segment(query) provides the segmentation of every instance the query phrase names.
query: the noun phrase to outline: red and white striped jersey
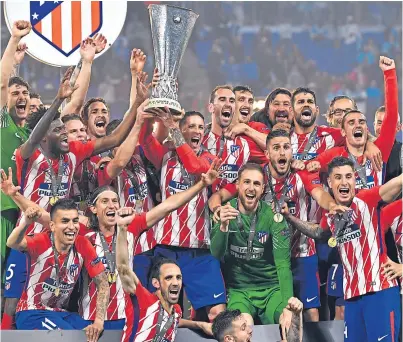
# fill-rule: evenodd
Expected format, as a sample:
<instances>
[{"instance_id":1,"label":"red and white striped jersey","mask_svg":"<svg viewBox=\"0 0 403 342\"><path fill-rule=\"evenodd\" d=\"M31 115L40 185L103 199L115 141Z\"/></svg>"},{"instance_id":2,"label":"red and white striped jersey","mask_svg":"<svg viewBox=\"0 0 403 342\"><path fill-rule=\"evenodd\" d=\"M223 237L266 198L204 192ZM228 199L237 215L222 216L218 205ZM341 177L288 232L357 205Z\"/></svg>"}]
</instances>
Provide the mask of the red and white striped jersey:
<instances>
[{"instance_id":1,"label":"red and white striped jersey","mask_svg":"<svg viewBox=\"0 0 403 342\"><path fill-rule=\"evenodd\" d=\"M305 147L307 144L310 137L311 133L305 134L298 134L293 131L291 134L291 145L293 153L293 158L306 161L316 158L320 154L329 149L343 144L345 140L341 133L340 129L324 126L317 126L317 135L311 147L305 157L302 155ZM319 223L323 214L321 209L317 202L310 198L310 210L308 216L309 221Z\"/></svg>"},{"instance_id":2,"label":"red and white striped jersey","mask_svg":"<svg viewBox=\"0 0 403 342\"><path fill-rule=\"evenodd\" d=\"M337 233L334 221L335 217L328 214L323 217L321 224L322 229L330 229L333 235L336 239L341 260L343 265L344 275L343 283L345 300L372 292L376 292L392 287L397 286L397 280L389 280L381 272L383 263L387 262L387 254L384 233L378 223L378 215L377 208L378 204L381 199L379 192L380 187L377 186L371 189L362 190L355 196L350 207L349 216L349 223Z\"/></svg>"},{"instance_id":3,"label":"red and white striped jersey","mask_svg":"<svg viewBox=\"0 0 403 342\"><path fill-rule=\"evenodd\" d=\"M110 284L110 296L106 314L105 320L116 320L126 318L125 313L125 303L128 295L124 292L120 278L118 275L117 268L114 273L118 276L116 282ZM86 320L95 320L96 316L96 308L97 292L96 285L87 272L83 272L83 284L89 284L83 290L83 294L79 304L79 314ZM130 268L133 268L134 247L139 235L146 229L146 215L144 212L143 214L136 216L132 222L128 227L127 238L128 243L129 261ZM107 273L110 273L100 237L101 232L91 232L85 235L94 247L98 256L101 260ZM110 252L112 249L112 245L113 235L105 238L105 240L109 247Z\"/></svg>"},{"instance_id":4,"label":"red and white striped jersey","mask_svg":"<svg viewBox=\"0 0 403 342\"><path fill-rule=\"evenodd\" d=\"M321 187L321 185L318 173L310 173L304 170L291 173L287 183L288 189L285 196L291 200L287 202L290 213L296 217L304 221L308 221L308 215L310 194L314 188ZM295 230L291 240L291 256L295 258L298 257L308 257L316 254L315 241L300 232ZM281 197L285 183L285 178L278 180L271 176L272 183L278 200ZM267 171L268 165L266 164L264 168L266 181L266 195L263 199L267 201L269 199L267 195L268 182L267 179L268 175Z\"/></svg>"},{"instance_id":5,"label":"red and white striped jersey","mask_svg":"<svg viewBox=\"0 0 403 342\"><path fill-rule=\"evenodd\" d=\"M131 297L126 306L126 324L123 331L121 342L152 342L157 333L157 326L161 303L158 297L154 294L152 294L139 283L136 289L136 294ZM174 306L174 312L175 318L173 323L169 329L166 332L161 341L174 341L177 333L177 330L182 313L180 306L176 303ZM161 327L165 325L169 318L169 314L165 310ZM138 319L136 319L134 312L138 313ZM137 324L137 330L134 328Z\"/></svg>"},{"instance_id":6,"label":"red and white striped jersey","mask_svg":"<svg viewBox=\"0 0 403 342\"><path fill-rule=\"evenodd\" d=\"M52 190L51 175L48 163L43 154L37 149L29 159L23 161L19 148L16 153L17 177L23 196L42 207L49 212L51 207L49 201L52 196ZM58 192L58 197L63 198L68 197L70 192L73 176L77 166L81 164L83 160L89 158L93 152L95 143L94 141L83 142L77 141L73 141L69 143L69 152L63 155L63 174ZM38 223L33 223L27 230L27 235L42 232L43 226ZM57 178L59 163L59 159L50 159L54 172Z\"/></svg>"},{"instance_id":7,"label":"red and white striped jersey","mask_svg":"<svg viewBox=\"0 0 403 342\"><path fill-rule=\"evenodd\" d=\"M111 179L107 173L107 165L104 166L103 169L98 171L99 186L111 184L118 190L119 199L121 207L133 207L139 212L147 212L153 208L154 204L148 187L145 167L140 155L138 147L136 147L135 153L126 167L115 179ZM153 248L156 244L152 231L148 233L144 232L136 242L135 250L135 254L139 254L147 251ZM127 172L127 168L134 177L135 182L131 179L131 175ZM141 201L136 205L136 201Z\"/></svg>"},{"instance_id":8,"label":"red and white striped jersey","mask_svg":"<svg viewBox=\"0 0 403 342\"><path fill-rule=\"evenodd\" d=\"M243 138L238 136L233 140L229 139L225 139L225 143L223 146L223 151L221 156L222 164L220 171L220 175L212 187L213 193L224 187L226 184L236 182L238 175L238 170L249 161L251 153L248 142ZM221 136L217 135L210 131L208 134L204 136L202 143L212 155L218 156L220 151L220 142Z\"/></svg>"},{"instance_id":9,"label":"red and white striped jersey","mask_svg":"<svg viewBox=\"0 0 403 342\"><path fill-rule=\"evenodd\" d=\"M208 248L210 241L210 225L209 212L207 204L208 198L208 189L204 189L188 203L174 211L163 219L158 222L154 231L155 241L159 244L190 248ZM177 155L176 151L169 151L164 155L161 172L161 190L162 202L172 195L186 190L191 186L190 182L186 183L186 176L182 172L181 162ZM206 158L210 160L214 157L204 150L198 158ZM192 175L191 177L197 177Z\"/></svg>"},{"instance_id":10,"label":"red and white striped jersey","mask_svg":"<svg viewBox=\"0 0 403 342\"><path fill-rule=\"evenodd\" d=\"M38 310L65 311L64 308L67 304L82 269L83 265L92 279L104 271L101 261L97 256L95 250L87 238L79 235L76 238L73 249L68 253L63 255L59 255L60 277L59 289L60 293L59 296L55 296L56 284L56 270L53 250L50 238L50 233L39 233L32 237L26 236L27 244L27 252L30 258L29 271L29 278L26 284L21 298L17 306L17 312L28 310ZM69 257L65 269L63 265L66 257Z\"/></svg>"},{"instance_id":11,"label":"red and white striped jersey","mask_svg":"<svg viewBox=\"0 0 403 342\"><path fill-rule=\"evenodd\" d=\"M402 237L403 229L403 224L402 215L403 207L402 209L403 204L402 199L399 199L386 206L382 209L381 216L381 222L384 233L390 228L393 234L395 241L398 253L399 262L403 264L403 241Z\"/></svg>"}]
</instances>

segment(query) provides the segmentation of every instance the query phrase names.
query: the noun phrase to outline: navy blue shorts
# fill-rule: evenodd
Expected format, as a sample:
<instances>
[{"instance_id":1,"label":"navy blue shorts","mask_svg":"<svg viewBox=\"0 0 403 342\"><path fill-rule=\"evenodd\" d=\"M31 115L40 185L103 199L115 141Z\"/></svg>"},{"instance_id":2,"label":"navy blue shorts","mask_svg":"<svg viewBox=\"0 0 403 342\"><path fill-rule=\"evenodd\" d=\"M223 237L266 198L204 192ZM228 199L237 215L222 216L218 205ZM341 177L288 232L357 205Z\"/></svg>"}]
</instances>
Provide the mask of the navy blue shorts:
<instances>
[{"instance_id":1,"label":"navy blue shorts","mask_svg":"<svg viewBox=\"0 0 403 342\"><path fill-rule=\"evenodd\" d=\"M330 268L328 273L327 288L327 292L328 296L336 297L336 306L340 306L344 305L344 301L343 278L343 268L342 264L333 264Z\"/></svg>"},{"instance_id":2,"label":"navy blue shorts","mask_svg":"<svg viewBox=\"0 0 403 342\"><path fill-rule=\"evenodd\" d=\"M192 305L195 310L208 306L212 306L226 303L226 292L224 282L220 268L220 262L210 254L210 250L187 248L182 248L170 246L157 246L152 250L134 257L134 271L141 282L151 293L157 290L152 286L149 274L153 258L158 257L165 257L176 261L181 269L183 280L183 285L187 296Z\"/></svg>"},{"instance_id":3,"label":"navy blue shorts","mask_svg":"<svg viewBox=\"0 0 403 342\"><path fill-rule=\"evenodd\" d=\"M368 294L351 299L345 301L345 318L344 341L349 342L373 342L386 342L399 341L400 326L401 320L401 305L399 291L399 287L395 287L373 293Z\"/></svg>"},{"instance_id":4,"label":"navy blue shorts","mask_svg":"<svg viewBox=\"0 0 403 342\"><path fill-rule=\"evenodd\" d=\"M120 319L116 320L105 320L104 323L104 330L117 330L122 331L125 325L125 319ZM93 321L88 320L85 322L88 322L88 325L93 324Z\"/></svg>"},{"instance_id":5,"label":"navy blue shorts","mask_svg":"<svg viewBox=\"0 0 403 342\"><path fill-rule=\"evenodd\" d=\"M305 309L315 308L320 307L320 285L318 271L318 259L316 255L308 257L292 258L291 260L293 277L294 289L294 293L297 298L302 301Z\"/></svg>"},{"instance_id":6,"label":"navy blue shorts","mask_svg":"<svg viewBox=\"0 0 403 342\"><path fill-rule=\"evenodd\" d=\"M24 289L28 274L27 275L29 257L25 253L12 249L7 259L6 266L6 270L4 288L4 298L20 298L22 295Z\"/></svg>"},{"instance_id":7,"label":"navy blue shorts","mask_svg":"<svg viewBox=\"0 0 403 342\"><path fill-rule=\"evenodd\" d=\"M87 321L82 318L78 313L62 312L58 312L47 310L27 310L16 313L16 322L17 330L81 330L92 323L91 321Z\"/></svg>"}]
</instances>

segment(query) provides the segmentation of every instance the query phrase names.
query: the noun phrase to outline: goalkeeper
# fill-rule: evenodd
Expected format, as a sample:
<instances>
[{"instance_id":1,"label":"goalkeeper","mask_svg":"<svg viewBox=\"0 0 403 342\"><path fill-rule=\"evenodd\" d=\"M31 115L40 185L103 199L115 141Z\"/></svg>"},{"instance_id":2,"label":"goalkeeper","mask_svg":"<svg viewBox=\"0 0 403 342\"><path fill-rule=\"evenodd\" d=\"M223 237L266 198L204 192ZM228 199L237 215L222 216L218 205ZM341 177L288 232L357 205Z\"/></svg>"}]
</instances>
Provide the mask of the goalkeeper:
<instances>
[{"instance_id":1,"label":"goalkeeper","mask_svg":"<svg viewBox=\"0 0 403 342\"><path fill-rule=\"evenodd\" d=\"M293 287L290 260L290 233L284 219L278 223L274 221L274 214L272 208L260 199L264 190L264 177L262 168L258 164L247 163L239 170L237 183L238 197L231 200L225 205L220 208L220 221L213 226L211 233L211 254L219 259L224 258L224 278L228 292L228 309L234 310L238 309L243 313L249 324L253 325L254 320L257 316L263 324L270 324L279 323L280 316L285 308L289 299L293 296ZM291 319L293 313L289 312L288 316L281 319Z\"/></svg>"}]
</instances>

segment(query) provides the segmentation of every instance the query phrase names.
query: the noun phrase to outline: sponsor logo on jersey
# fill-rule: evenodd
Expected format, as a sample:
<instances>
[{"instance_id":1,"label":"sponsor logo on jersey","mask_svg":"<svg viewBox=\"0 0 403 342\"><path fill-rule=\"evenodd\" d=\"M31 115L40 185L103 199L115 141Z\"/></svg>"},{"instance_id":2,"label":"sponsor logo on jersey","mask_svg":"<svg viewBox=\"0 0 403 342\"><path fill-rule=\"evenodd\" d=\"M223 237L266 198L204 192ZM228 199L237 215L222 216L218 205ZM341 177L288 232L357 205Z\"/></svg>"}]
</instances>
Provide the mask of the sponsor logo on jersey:
<instances>
[{"instance_id":1,"label":"sponsor logo on jersey","mask_svg":"<svg viewBox=\"0 0 403 342\"><path fill-rule=\"evenodd\" d=\"M56 286L56 280L51 278L47 278L42 284L43 291L44 290L49 291L54 293L57 287ZM73 288L75 284L75 283L70 284L62 282L63 283L60 283L58 287L61 295L66 294L68 295Z\"/></svg>"},{"instance_id":2,"label":"sponsor logo on jersey","mask_svg":"<svg viewBox=\"0 0 403 342\"><path fill-rule=\"evenodd\" d=\"M310 160L316 158L318 154L316 153L307 153L305 157L303 159L302 157L302 153L297 153L293 155L294 160L295 159L302 160Z\"/></svg>"},{"instance_id":3,"label":"sponsor logo on jersey","mask_svg":"<svg viewBox=\"0 0 403 342\"><path fill-rule=\"evenodd\" d=\"M239 166L235 164L223 164L220 168L221 178L226 179L228 179L230 182L236 179L237 179L238 175Z\"/></svg>"},{"instance_id":4,"label":"sponsor logo on jersey","mask_svg":"<svg viewBox=\"0 0 403 342\"><path fill-rule=\"evenodd\" d=\"M143 183L141 183L138 188L138 190L136 193L136 189L133 187L129 188L129 202L133 203L137 200L143 200L147 197L148 193L147 181Z\"/></svg>"},{"instance_id":5,"label":"sponsor logo on jersey","mask_svg":"<svg viewBox=\"0 0 403 342\"><path fill-rule=\"evenodd\" d=\"M353 224L349 226L348 226L340 232L336 238L338 244L343 244L349 242L353 240L361 237L361 230L360 232L359 227L357 224Z\"/></svg>"},{"instance_id":6,"label":"sponsor logo on jersey","mask_svg":"<svg viewBox=\"0 0 403 342\"><path fill-rule=\"evenodd\" d=\"M246 259L247 249L247 247L243 247L237 246L231 244L230 247L230 254L236 258L241 259ZM264 249L265 248L261 248L253 247L251 255L251 259L259 259L263 257Z\"/></svg>"},{"instance_id":7,"label":"sponsor logo on jersey","mask_svg":"<svg viewBox=\"0 0 403 342\"><path fill-rule=\"evenodd\" d=\"M175 194L178 192L186 191L189 187L189 185L187 184L181 183L171 180L169 183L168 188L171 195Z\"/></svg>"},{"instance_id":8,"label":"sponsor logo on jersey","mask_svg":"<svg viewBox=\"0 0 403 342\"><path fill-rule=\"evenodd\" d=\"M39 186L38 191L38 195L42 197L51 197L53 196L52 191L52 184L50 183L41 183ZM56 194L60 197L64 197L67 196L68 192L68 183L61 183L59 188L58 190L58 194Z\"/></svg>"}]
</instances>

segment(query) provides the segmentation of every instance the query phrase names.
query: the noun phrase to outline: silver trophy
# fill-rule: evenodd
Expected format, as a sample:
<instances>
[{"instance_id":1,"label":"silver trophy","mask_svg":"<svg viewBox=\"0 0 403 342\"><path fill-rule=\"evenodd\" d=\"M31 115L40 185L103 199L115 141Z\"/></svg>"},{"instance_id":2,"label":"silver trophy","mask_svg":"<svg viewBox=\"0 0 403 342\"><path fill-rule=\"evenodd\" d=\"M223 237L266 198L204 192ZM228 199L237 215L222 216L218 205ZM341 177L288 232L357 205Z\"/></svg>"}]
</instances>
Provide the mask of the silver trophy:
<instances>
[{"instance_id":1,"label":"silver trophy","mask_svg":"<svg viewBox=\"0 0 403 342\"><path fill-rule=\"evenodd\" d=\"M198 15L191 10L169 5L157 5L153 4L148 7L149 10L155 62L157 68L160 74L160 80L157 86L152 89L152 93L149 104L145 109L156 108L162 108L166 106L175 114L181 112L181 107L178 101L177 77L182 58L186 48Z\"/></svg>"}]
</instances>

